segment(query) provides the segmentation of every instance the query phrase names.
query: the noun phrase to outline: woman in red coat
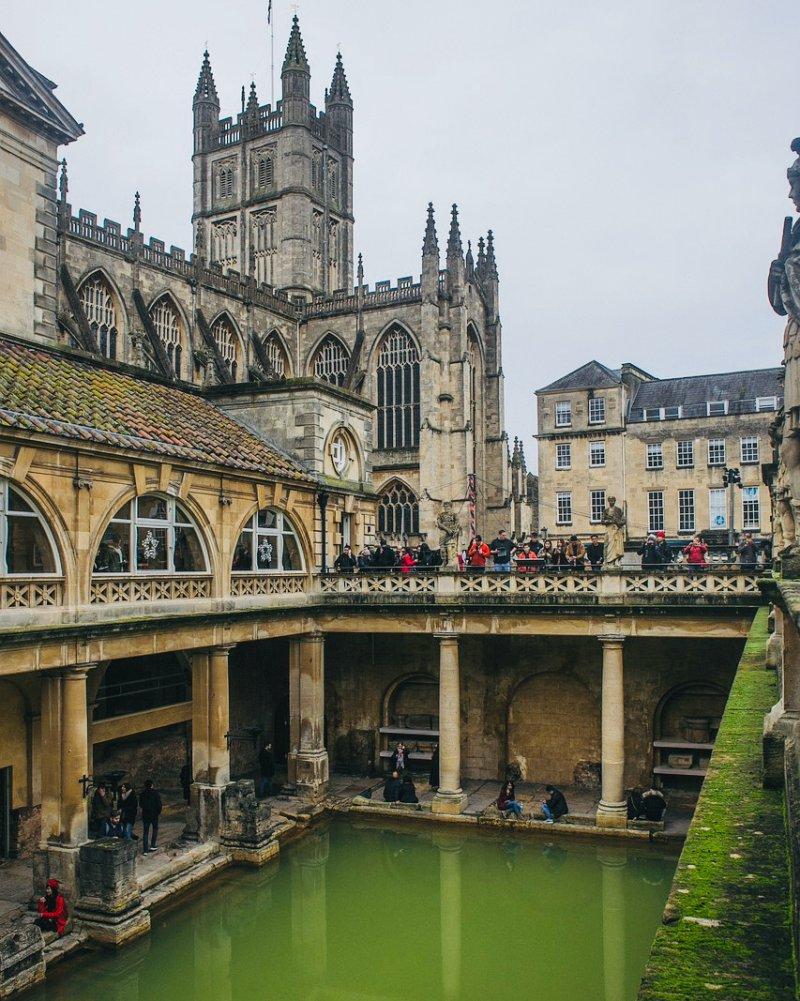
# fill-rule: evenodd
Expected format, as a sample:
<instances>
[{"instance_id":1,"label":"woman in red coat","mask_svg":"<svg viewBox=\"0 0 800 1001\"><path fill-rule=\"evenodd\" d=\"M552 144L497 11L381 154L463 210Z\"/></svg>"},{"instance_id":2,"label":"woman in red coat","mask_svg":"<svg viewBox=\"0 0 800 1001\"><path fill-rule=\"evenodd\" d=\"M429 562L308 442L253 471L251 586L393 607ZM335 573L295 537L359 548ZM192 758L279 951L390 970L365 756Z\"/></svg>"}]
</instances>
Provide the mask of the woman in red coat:
<instances>
[{"instance_id":1,"label":"woman in red coat","mask_svg":"<svg viewBox=\"0 0 800 1001\"><path fill-rule=\"evenodd\" d=\"M399 563L401 573L409 574L413 568L418 564L410 548L406 548L401 557Z\"/></svg>"},{"instance_id":2,"label":"woman in red coat","mask_svg":"<svg viewBox=\"0 0 800 1001\"><path fill-rule=\"evenodd\" d=\"M708 546L704 543L699 535L693 537L693 541L682 550L686 558L686 562L692 569L699 570L704 569L707 565L707 560Z\"/></svg>"},{"instance_id":3,"label":"woman in red coat","mask_svg":"<svg viewBox=\"0 0 800 1001\"><path fill-rule=\"evenodd\" d=\"M43 931L56 931L59 936L63 936L67 923L68 913L65 900L59 889L59 882L55 879L47 880L45 895L36 903L39 916L34 922Z\"/></svg>"}]
</instances>

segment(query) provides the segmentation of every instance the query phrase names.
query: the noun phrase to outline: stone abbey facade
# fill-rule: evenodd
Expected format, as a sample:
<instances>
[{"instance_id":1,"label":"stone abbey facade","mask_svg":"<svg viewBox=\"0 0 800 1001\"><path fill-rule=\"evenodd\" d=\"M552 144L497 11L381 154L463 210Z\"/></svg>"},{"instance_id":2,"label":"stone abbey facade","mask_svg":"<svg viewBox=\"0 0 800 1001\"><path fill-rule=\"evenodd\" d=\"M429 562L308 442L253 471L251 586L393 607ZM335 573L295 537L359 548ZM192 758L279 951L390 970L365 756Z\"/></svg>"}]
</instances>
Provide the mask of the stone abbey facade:
<instances>
[{"instance_id":1,"label":"stone abbey facade","mask_svg":"<svg viewBox=\"0 0 800 1001\"><path fill-rule=\"evenodd\" d=\"M428 207L419 280L411 276L367 286L360 256L354 277L353 156L353 102L340 55L320 113L310 102L310 67L295 16L282 69L282 98L275 107L259 104L254 83L237 119L223 118L208 53L204 57L194 97L194 253L143 237L138 194L131 229L83 210L72 212L65 164L62 168L55 224L58 234L57 327L41 334L113 360L153 371L167 379L205 387L218 405L249 426L268 433L305 462L319 462L319 445L331 480L370 481L379 501L376 519L345 527L332 509L331 543L360 545L381 533L395 539L421 535L435 548L440 544L436 520L448 503L460 520L464 546L472 529L491 537L499 526L524 531L531 527L524 454L518 443L511 456L504 427L499 282L492 231L479 239L476 260L469 245L465 254L455 204L450 217L443 270L432 205ZM344 429L345 443L330 437L335 426Z\"/></svg>"}]
</instances>

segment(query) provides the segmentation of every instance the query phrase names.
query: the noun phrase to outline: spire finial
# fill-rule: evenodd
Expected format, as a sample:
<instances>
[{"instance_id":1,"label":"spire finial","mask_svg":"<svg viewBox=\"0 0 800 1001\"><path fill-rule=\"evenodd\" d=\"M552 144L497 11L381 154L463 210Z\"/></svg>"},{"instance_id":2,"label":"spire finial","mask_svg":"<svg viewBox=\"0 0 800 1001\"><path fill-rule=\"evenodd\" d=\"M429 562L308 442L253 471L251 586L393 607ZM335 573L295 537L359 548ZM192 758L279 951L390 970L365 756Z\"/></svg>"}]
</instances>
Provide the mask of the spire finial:
<instances>
[{"instance_id":1,"label":"spire finial","mask_svg":"<svg viewBox=\"0 0 800 1001\"><path fill-rule=\"evenodd\" d=\"M337 52L336 61L331 84L329 89L326 93L326 103L347 103L352 104L352 99L343 64L341 52Z\"/></svg>"},{"instance_id":2,"label":"spire finial","mask_svg":"<svg viewBox=\"0 0 800 1001\"><path fill-rule=\"evenodd\" d=\"M252 117L257 117L259 109L259 105L258 100L255 82L251 81L249 95L247 102L246 113Z\"/></svg>"},{"instance_id":3,"label":"spire finial","mask_svg":"<svg viewBox=\"0 0 800 1001\"><path fill-rule=\"evenodd\" d=\"M468 240L467 250L465 258L465 264L467 276L471 278L474 274L475 269L474 260L471 247L471 241Z\"/></svg>"},{"instance_id":4,"label":"spire finial","mask_svg":"<svg viewBox=\"0 0 800 1001\"><path fill-rule=\"evenodd\" d=\"M498 274L497 269L494 250L494 241L493 232L490 228L487 233L486 262L486 267L487 275L491 278L497 278Z\"/></svg>"},{"instance_id":5,"label":"spire finial","mask_svg":"<svg viewBox=\"0 0 800 1001\"><path fill-rule=\"evenodd\" d=\"M362 253L358 253L357 278L357 283L359 287L363 286L364 280L364 273Z\"/></svg>"},{"instance_id":6,"label":"spire finial","mask_svg":"<svg viewBox=\"0 0 800 1001\"><path fill-rule=\"evenodd\" d=\"M293 69L302 69L308 71L310 70L302 38L299 27L299 18L296 11L292 19L292 24L285 57L282 69L283 72Z\"/></svg>"},{"instance_id":7,"label":"spire finial","mask_svg":"<svg viewBox=\"0 0 800 1001\"><path fill-rule=\"evenodd\" d=\"M65 158L61 162L61 171L59 181L60 200L65 203L67 199L68 189L67 162Z\"/></svg>"},{"instance_id":8,"label":"spire finial","mask_svg":"<svg viewBox=\"0 0 800 1001\"><path fill-rule=\"evenodd\" d=\"M460 257L463 252L458 215L458 208L456 203L452 203L451 222L448 240L447 251L447 257L457 256Z\"/></svg>"},{"instance_id":9,"label":"spire finial","mask_svg":"<svg viewBox=\"0 0 800 1001\"><path fill-rule=\"evenodd\" d=\"M195 103L202 101L209 101L219 106L219 100L210 63L209 53L207 48L204 53L194 98Z\"/></svg>"},{"instance_id":10,"label":"spire finial","mask_svg":"<svg viewBox=\"0 0 800 1001\"><path fill-rule=\"evenodd\" d=\"M141 213L140 194L138 190L135 193L133 214L134 230L136 233L140 233L141 223Z\"/></svg>"},{"instance_id":11,"label":"spire finial","mask_svg":"<svg viewBox=\"0 0 800 1001\"><path fill-rule=\"evenodd\" d=\"M427 218L423 246L423 256L434 255L438 260L439 252L439 247L435 224L433 203L429 201L427 211Z\"/></svg>"}]
</instances>

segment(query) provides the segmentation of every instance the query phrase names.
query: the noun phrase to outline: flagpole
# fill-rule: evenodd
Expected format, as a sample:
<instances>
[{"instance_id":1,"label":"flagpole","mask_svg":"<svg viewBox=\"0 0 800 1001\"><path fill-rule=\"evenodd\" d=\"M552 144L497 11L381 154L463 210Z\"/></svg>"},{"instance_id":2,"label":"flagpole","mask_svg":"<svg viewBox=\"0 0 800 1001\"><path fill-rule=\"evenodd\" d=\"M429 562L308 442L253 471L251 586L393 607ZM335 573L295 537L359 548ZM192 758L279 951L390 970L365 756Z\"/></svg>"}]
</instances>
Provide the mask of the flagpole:
<instances>
[{"instance_id":1,"label":"flagpole","mask_svg":"<svg viewBox=\"0 0 800 1001\"><path fill-rule=\"evenodd\" d=\"M274 25L272 15L272 0L269 0L268 13L268 19L270 26L270 66L271 88L271 101L272 111L275 111L274 69Z\"/></svg>"}]
</instances>

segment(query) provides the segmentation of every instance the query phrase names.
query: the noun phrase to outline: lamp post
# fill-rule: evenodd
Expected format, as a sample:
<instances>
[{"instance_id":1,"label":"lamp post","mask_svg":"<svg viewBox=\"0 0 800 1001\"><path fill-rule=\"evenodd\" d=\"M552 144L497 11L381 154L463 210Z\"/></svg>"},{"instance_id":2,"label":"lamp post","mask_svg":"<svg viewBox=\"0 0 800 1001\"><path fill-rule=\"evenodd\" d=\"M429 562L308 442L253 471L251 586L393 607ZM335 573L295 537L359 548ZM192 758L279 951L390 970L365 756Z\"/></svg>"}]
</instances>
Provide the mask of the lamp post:
<instances>
[{"instance_id":1,"label":"lamp post","mask_svg":"<svg viewBox=\"0 0 800 1001\"><path fill-rule=\"evenodd\" d=\"M734 516L735 508L733 487L736 486L742 490L741 475L739 468L725 468L723 473L723 484L728 490L728 544L732 551L734 543Z\"/></svg>"},{"instance_id":2,"label":"lamp post","mask_svg":"<svg viewBox=\"0 0 800 1001\"><path fill-rule=\"evenodd\" d=\"M321 523L321 567L322 573L327 573L327 535L326 512L329 496L327 492L321 491L317 496L317 500L320 511Z\"/></svg>"}]
</instances>

